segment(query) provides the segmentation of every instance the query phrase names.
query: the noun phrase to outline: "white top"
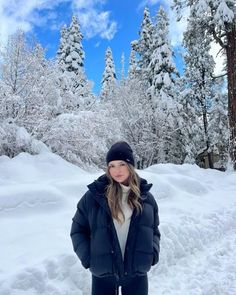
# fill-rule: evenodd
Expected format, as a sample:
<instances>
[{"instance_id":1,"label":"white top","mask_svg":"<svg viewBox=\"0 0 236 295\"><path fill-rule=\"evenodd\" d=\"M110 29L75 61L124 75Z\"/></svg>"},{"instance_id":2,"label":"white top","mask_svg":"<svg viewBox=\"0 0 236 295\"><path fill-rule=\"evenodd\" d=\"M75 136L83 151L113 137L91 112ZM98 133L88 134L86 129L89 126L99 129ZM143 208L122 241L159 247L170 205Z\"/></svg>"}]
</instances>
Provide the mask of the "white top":
<instances>
[{"instance_id":1,"label":"white top","mask_svg":"<svg viewBox=\"0 0 236 295\"><path fill-rule=\"evenodd\" d=\"M130 187L120 184L122 189L122 197L121 208L124 214L125 220L123 223L119 223L117 220L113 219L113 221L117 234L121 250L123 259L124 259L124 255L127 238L130 224L130 222L133 210L130 208L127 202L128 198L129 190L130 192ZM118 217L121 217L122 219L122 215Z\"/></svg>"}]
</instances>

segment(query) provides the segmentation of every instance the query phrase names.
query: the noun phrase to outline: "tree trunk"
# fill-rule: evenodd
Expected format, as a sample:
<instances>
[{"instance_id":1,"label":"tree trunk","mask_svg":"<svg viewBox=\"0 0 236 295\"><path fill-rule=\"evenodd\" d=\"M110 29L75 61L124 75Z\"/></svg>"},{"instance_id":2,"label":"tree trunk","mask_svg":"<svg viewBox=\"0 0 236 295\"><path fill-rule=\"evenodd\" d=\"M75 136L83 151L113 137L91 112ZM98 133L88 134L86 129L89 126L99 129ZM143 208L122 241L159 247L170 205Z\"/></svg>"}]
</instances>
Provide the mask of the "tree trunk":
<instances>
[{"instance_id":1,"label":"tree trunk","mask_svg":"<svg viewBox=\"0 0 236 295\"><path fill-rule=\"evenodd\" d=\"M204 105L202 106L203 112L203 118L204 128L206 140L206 147L208 160L209 168L214 169L214 165L212 157L212 153L210 150L209 152L210 144L208 133L208 127L207 114L206 105Z\"/></svg>"},{"instance_id":2,"label":"tree trunk","mask_svg":"<svg viewBox=\"0 0 236 295\"><path fill-rule=\"evenodd\" d=\"M227 63L228 85L228 114L229 118L230 136L230 154L231 160L233 164L234 170L236 170L236 26L234 23L231 30L227 32L227 44L226 48L227 56Z\"/></svg>"}]
</instances>

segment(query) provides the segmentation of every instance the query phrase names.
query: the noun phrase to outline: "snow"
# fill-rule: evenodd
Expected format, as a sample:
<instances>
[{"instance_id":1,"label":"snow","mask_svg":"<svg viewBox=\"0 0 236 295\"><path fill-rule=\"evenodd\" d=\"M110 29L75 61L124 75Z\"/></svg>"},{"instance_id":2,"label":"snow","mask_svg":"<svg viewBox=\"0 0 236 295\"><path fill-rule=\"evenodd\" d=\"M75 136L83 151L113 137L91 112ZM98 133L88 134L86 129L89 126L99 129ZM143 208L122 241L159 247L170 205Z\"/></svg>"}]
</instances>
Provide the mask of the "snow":
<instances>
[{"instance_id":1,"label":"snow","mask_svg":"<svg viewBox=\"0 0 236 295\"><path fill-rule=\"evenodd\" d=\"M104 172L89 173L67 162L58 156L44 150L41 154L33 156L23 152L13 159L4 156L0 156L0 242L1 246L0 257L0 295L7 295L89 295L91 274L88 270L84 270L73 251L70 236L71 219L75 212L77 202L87 189L86 185ZM182 165L164 164L159 164L138 172L143 177L154 184L151 190L159 205L161 240L161 248L160 263L149 272L149 295L171 295L236 295L236 172L221 172L216 170L202 169L195 165L186 164Z\"/></svg>"},{"instance_id":2,"label":"snow","mask_svg":"<svg viewBox=\"0 0 236 295\"><path fill-rule=\"evenodd\" d=\"M222 1L219 5L218 7L214 18L216 23L219 22L220 22L220 25L224 25L224 23L229 23L233 22L234 16L234 12L229 8L225 2L226 1Z\"/></svg>"},{"instance_id":3,"label":"snow","mask_svg":"<svg viewBox=\"0 0 236 295\"><path fill-rule=\"evenodd\" d=\"M31 137L30 135L24 127L19 127L16 133L16 141L19 147L21 147L29 145L31 141Z\"/></svg>"}]
</instances>

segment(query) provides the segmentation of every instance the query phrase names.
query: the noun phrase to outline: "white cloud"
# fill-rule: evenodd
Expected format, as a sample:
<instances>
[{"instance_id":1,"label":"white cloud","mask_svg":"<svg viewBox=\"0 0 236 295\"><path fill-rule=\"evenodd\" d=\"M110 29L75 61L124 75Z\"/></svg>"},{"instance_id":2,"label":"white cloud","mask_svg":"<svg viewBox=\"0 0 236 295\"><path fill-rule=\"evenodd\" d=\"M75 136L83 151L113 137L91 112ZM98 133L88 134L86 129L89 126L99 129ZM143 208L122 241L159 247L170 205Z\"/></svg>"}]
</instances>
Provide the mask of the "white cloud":
<instances>
[{"instance_id":1,"label":"white cloud","mask_svg":"<svg viewBox=\"0 0 236 295\"><path fill-rule=\"evenodd\" d=\"M150 6L155 5L164 1L159 0L144 0L139 4L138 9L144 8L146 6Z\"/></svg>"},{"instance_id":2,"label":"white cloud","mask_svg":"<svg viewBox=\"0 0 236 295\"><path fill-rule=\"evenodd\" d=\"M26 21L22 20L20 20L20 21L14 18L8 17L4 15L0 15L0 41L1 45L6 43L7 39L9 34L13 34L17 29L20 29L24 31L28 31L31 30L32 27L30 23Z\"/></svg>"},{"instance_id":3,"label":"white cloud","mask_svg":"<svg viewBox=\"0 0 236 295\"><path fill-rule=\"evenodd\" d=\"M9 35L14 33L17 29L21 29L27 32L31 30L36 26L45 27L46 25L51 29L59 28L56 21L56 16L57 12L56 9L59 4L68 2L74 9L74 12L78 15L84 35L88 38L94 37L96 35L100 35L101 38L108 39L112 39L117 31L117 23L111 20L110 12L102 10L102 5L107 1L103 0L0 0L0 42L5 43Z\"/></svg>"},{"instance_id":4,"label":"white cloud","mask_svg":"<svg viewBox=\"0 0 236 295\"><path fill-rule=\"evenodd\" d=\"M99 35L101 38L111 40L117 32L117 23L111 20L110 11L103 11L100 7L107 1L103 0L73 0L73 4L74 8L78 15L78 18L81 25L82 30L86 38L91 38L97 35Z\"/></svg>"},{"instance_id":5,"label":"white cloud","mask_svg":"<svg viewBox=\"0 0 236 295\"><path fill-rule=\"evenodd\" d=\"M48 19L51 19L52 13L50 12L44 15L42 13L40 16L39 12L46 9L51 11L59 4L63 2L67 2L70 0L0 0L0 39L1 43L5 43L9 35L14 33L17 29L21 29L27 32L31 30L36 26L43 26L47 24Z\"/></svg>"}]
</instances>

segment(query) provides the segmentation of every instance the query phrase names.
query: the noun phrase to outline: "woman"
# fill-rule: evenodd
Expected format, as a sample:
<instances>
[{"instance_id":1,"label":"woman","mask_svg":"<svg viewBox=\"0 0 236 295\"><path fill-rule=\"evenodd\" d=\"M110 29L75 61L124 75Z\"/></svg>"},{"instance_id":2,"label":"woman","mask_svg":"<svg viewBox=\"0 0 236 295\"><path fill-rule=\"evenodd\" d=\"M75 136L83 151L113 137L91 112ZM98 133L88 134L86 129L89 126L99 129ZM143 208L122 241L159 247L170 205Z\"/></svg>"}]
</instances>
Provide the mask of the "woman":
<instances>
[{"instance_id":1,"label":"woman","mask_svg":"<svg viewBox=\"0 0 236 295\"><path fill-rule=\"evenodd\" d=\"M147 273L153 264L154 265L159 261L159 249L160 233L158 229L159 222L158 209L155 199L149 191L152 185L138 176L134 169L134 160L132 148L124 141L116 143L111 147L106 156L107 168L106 174L102 175L98 179L88 186L88 190L78 203L76 213L73 219L71 231L71 236L74 250L85 268L89 268L92 274L92 295L113 295L118 294L118 287L121 286L122 295L148 295L148 284Z\"/></svg>"}]
</instances>

